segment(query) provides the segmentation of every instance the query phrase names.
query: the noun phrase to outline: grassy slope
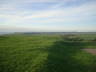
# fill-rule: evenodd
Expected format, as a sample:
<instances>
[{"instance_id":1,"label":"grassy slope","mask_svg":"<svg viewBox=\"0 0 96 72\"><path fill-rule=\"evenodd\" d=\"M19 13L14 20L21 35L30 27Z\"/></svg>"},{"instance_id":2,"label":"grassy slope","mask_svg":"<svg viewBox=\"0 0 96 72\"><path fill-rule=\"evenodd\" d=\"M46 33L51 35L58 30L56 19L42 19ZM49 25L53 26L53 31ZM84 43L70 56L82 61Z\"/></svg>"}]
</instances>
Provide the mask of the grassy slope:
<instances>
[{"instance_id":1,"label":"grassy slope","mask_svg":"<svg viewBox=\"0 0 96 72\"><path fill-rule=\"evenodd\" d=\"M88 54L88 53L81 50L81 49L90 47L95 48L96 48L95 42L70 42L64 41L64 40L63 36L57 35L9 35L5 36L0 36L0 72L95 72L96 70L96 56L94 55ZM96 37L96 35L92 35L88 36L84 35L77 35L80 37L85 39L86 37L86 40L92 38L92 37Z\"/></svg>"}]
</instances>

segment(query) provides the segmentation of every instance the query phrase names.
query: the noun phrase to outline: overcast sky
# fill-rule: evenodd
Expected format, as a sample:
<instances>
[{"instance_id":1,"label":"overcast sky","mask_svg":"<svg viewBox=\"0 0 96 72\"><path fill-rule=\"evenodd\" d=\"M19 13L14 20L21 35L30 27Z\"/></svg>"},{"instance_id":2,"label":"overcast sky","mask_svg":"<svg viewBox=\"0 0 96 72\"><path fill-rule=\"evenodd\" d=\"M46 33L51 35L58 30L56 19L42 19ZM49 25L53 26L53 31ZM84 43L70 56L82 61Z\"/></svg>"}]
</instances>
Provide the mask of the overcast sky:
<instances>
[{"instance_id":1,"label":"overcast sky","mask_svg":"<svg viewBox=\"0 0 96 72\"><path fill-rule=\"evenodd\" d=\"M74 31L96 31L96 0L0 0L0 32L22 32L26 31L35 32L52 32L57 31L57 32Z\"/></svg>"}]
</instances>

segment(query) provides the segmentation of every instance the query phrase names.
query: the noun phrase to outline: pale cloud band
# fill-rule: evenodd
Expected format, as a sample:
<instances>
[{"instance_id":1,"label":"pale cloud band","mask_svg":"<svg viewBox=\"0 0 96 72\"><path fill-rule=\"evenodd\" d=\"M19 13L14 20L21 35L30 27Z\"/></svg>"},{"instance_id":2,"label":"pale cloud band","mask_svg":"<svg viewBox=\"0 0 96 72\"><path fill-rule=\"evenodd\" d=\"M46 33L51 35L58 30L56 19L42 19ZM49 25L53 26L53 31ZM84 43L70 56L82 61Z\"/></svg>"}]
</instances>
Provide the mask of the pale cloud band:
<instances>
[{"instance_id":1,"label":"pale cloud band","mask_svg":"<svg viewBox=\"0 0 96 72\"><path fill-rule=\"evenodd\" d=\"M0 31L12 31L10 30L15 31L75 31L73 30L80 31L96 31L95 27L96 25L96 1L92 0L91 1L89 0L83 3L83 1L80 5L76 4L75 6L71 5L69 6L68 4L66 7L65 3L66 5L69 1L70 2L69 5L72 2L81 1L79 0L6 0L4 3L2 0L2 4L0 6ZM35 4L36 3L42 3L42 5L40 4L40 7L36 6L36 10L34 10L32 6L34 6ZM39 10L41 9L39 8L44 8L44 5L46 9ZM49 2L53 3L51 6ZM46 5L48 2L48 7L46 7ZM54 5L54 2L58 2L56 3ZM32 5L33 3L34 5Z\"/></svg>"}]
</instances>

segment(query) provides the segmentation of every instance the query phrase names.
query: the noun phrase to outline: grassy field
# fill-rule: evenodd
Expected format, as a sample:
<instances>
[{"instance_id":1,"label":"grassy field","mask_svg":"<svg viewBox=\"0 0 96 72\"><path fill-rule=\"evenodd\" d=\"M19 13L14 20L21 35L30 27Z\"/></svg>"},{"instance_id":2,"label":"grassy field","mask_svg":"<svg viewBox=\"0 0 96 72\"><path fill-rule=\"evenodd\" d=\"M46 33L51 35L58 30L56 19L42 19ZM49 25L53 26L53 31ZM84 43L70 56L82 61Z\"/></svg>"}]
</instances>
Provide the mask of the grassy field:
<instances>
[{"instance_id":1,"label":"grassy field","mask_svg":"<svg viewBox=\"0 0 96 72\"><path fill-rule=\"evenodd\" d=\"M96 42L94 38L96 38L96 34L91 35L86 34L76 35L60 35L56 34L52 35L42 34L28 34L30 35L24 34L12 34L10 35L4 35L0 36L0 72L96 72L96 55L94 55L82 50L82 49L89 48L96 48Z\"/></svg>"}]
</instances>

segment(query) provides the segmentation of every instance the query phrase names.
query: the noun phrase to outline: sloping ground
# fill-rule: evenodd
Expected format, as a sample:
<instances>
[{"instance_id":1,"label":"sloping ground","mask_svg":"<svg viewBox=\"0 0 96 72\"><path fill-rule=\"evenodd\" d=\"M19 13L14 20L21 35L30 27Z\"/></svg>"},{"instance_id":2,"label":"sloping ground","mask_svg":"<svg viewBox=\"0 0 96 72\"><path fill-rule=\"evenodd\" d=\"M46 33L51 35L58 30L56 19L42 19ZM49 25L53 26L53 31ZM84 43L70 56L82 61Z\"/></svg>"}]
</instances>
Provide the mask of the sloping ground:
<instances>
[{"instance_id":1,"label":"sloping ground","mask_svg":"<svg viewBox=\"0 0 96 72\"><path fill-rule=\"evenodd\" d=\"M85 51L92 54L96 55L96 49L82 49Z\"/></svg>"},{"instance_id":2,"label":"sloping ground","mask_svg":"<svg viewBox=\"0 0 96 72\"><path fill-rule=\"evenodd\" d=\"M87 48L87 50L90 45L90 48L96 48L96 43L94 42L84 42L70 41L66 41L60 35L7 35L9 36L5 35L7 36L1 36L0 39L0 72L96 72L96 55L89 54L85 51L84 51L80 49ZM85 35L84 40L86 37Z\"/></svg>"}]
</instances>

